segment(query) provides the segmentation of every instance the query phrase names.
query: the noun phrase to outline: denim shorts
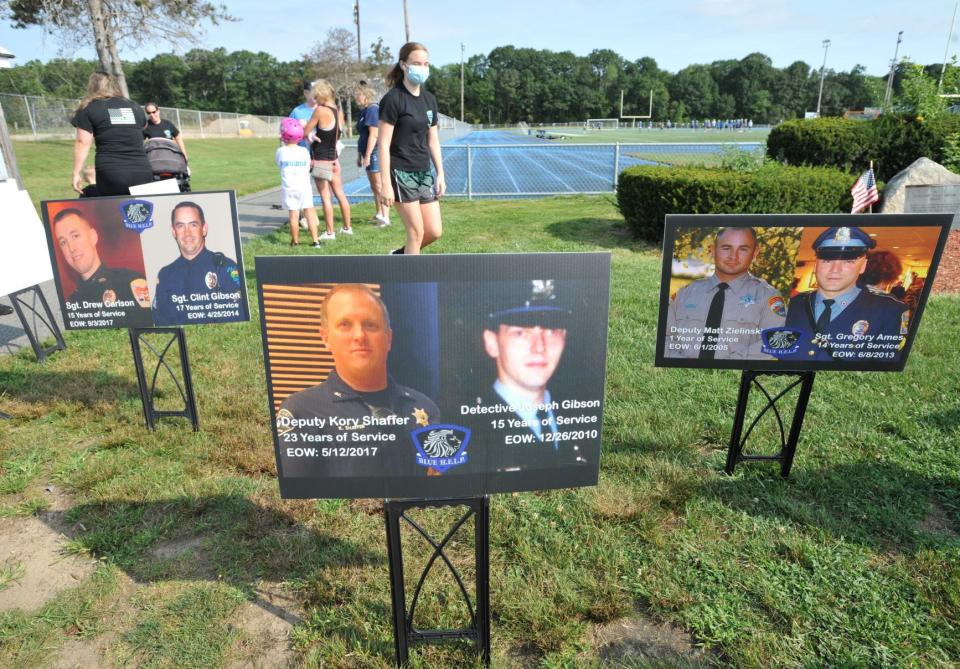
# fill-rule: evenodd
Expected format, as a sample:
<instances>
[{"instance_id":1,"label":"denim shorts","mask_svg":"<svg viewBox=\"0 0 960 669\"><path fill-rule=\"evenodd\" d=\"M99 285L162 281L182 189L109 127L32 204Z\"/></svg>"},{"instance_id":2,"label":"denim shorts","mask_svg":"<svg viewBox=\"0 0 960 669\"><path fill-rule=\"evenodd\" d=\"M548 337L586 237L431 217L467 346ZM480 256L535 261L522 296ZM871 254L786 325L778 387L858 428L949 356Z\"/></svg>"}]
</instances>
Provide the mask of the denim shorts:
<instances>
[{"instance_id":1,"label":"denim shorts","mask_svg":"<svg viewBox=\"0 0 960 669\"><path fill-rule=\"evenodd\" d=\"M378 150L374 149L370 157L370 163L366 168L366 172L371 173L380 173L380 165L379 161Z\"/></svg>"},{"instance_id":2,"label":"denim shorts","mask_svg":"<svg viewBox=\"0 0 960 669\"><path fill-rule=\"evenodd\" d=\"M416 171L410 172L394 169L391 175L391 181L393 188L395 200L399 203L411 203L419 201L420 204L427 204L437 200L434 175L431 171Z\"/></svg>"}]
</instances>

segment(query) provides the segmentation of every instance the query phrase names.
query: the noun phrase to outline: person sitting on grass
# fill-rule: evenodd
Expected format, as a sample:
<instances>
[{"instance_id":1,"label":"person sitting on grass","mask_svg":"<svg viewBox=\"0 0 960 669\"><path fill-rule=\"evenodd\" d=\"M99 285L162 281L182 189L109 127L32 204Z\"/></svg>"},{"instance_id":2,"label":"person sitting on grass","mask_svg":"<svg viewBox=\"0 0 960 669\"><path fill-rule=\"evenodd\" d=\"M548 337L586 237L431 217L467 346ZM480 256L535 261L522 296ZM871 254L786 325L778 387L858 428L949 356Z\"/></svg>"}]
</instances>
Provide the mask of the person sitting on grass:
<instances>
[{"instance_id":1,"label":"person sitting on grass","mask_svg":"<svg viewBox=\"0 0 960 669\"><path fill-rule=\"evenodd\" d=\"M318 219L314 206L312 186L310 182L310 156L308 150L297 143L304 137L303 127L298 120L288 117L281 120L280 131L282 146L278 147L275 156L275 163L279 167L281 176L281 195L282 205L288 212L291 237L291 246L299 245L299 212L304 212L315 249L321 246L317 233Z\"/></svg>"}]
</instances>

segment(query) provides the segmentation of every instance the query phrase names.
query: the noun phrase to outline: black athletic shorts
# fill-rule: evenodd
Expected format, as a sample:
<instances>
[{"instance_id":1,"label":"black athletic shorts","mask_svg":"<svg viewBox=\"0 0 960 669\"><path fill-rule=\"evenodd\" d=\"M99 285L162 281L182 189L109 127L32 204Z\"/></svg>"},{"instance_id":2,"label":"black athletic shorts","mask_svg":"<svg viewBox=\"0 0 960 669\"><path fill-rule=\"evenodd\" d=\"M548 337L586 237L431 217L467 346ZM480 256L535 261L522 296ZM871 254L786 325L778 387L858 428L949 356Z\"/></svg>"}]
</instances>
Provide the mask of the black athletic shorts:
<instances>
[{"instance_id":1,"label":"black athletic shorts","mask_svg":"<svg viewBox=\"0 0 960 669\"><path fill-rule=\"evenodd\" d=\"M391 179L395 200L399 203L409 203L418 202L423 205L437 200L434 175L431 171L414 171L410 172L393 169L391 175Z\"/></svg>"}]
</instances>

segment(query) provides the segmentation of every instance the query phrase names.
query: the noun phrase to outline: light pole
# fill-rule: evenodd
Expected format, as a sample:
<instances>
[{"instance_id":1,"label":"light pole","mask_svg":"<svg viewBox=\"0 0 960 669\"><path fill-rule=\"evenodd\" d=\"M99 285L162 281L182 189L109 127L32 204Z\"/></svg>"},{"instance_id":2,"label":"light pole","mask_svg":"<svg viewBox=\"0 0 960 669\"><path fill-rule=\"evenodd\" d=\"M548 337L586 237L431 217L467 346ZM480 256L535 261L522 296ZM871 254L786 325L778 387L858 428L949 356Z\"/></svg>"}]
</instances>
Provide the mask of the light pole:
<instances>
[{"instance_id":1,"label":"light pole","mask_svg":"<svg viewBox=\"0 0 960 669\"><path fill-rule=\"evenodd\" d=\"M461 42L460 47L461 45L460 90L460 121L464 123L464 61L465 43Z\"/></svg>"},{"instance_id":2,"label":"light pole","mask_svg":"<svg viewBox=\"0 0 960 669\"><path fill-rule=\"evenodd\" d=\"M942 93L942 88L950 42L952 38L953 30L957 13L958 6L960 6L960 0L956 1L953 14L951 21L944 53L943 62L940 75L938 82L938 94Z\"/></svg>"},{"instance_id":3,"label":"light pole","mask_svg":"<svg viewBox=\"0 0 960 669\"><path fill-rule=\"evenodd\" d=\"M354 9L354 19L357 31L357 53L358 63L362 63L361 50L360 21L359 0L355 0Z\"/></svg>"},{"instance_id":4,"label":"light pole","mask_svg":"<svg viewBox=\"0 0 960 669\"><path fill-rule=\"evenodd\" d=\"M821 42L824 49L824 54L823 63L821 69L820 85L819 87L818 100L816 110L817 117L819 118L820 114L823 89L824 85L825 72L825 68L827 57L827 53L831 43L830 39L825 39Z\"/></svg>"},{"instance_id":5,"label":"light pole","mask_svg":"<svg viewBox=\"0 0 960 669\"><path fill-rule=\"evenodd\" d=\"M403 0L404 26L405 24L405 42L410 42L410 30L408 10L408 5L407 0Z\"/></svg>"},{"instance_id":6,"label":"light pole","mask_svg":"<svg viewBox=\"0 0 960 669\"><path fill-rule=\"evenodd\" d=\"M899 31L895 49L894 57L891 62L891 67L888 78L883 105L885 111L889 109L891 104L893 83L899 47L902 41L902 36L904 31Z\"/></svg>"}]
</instances>

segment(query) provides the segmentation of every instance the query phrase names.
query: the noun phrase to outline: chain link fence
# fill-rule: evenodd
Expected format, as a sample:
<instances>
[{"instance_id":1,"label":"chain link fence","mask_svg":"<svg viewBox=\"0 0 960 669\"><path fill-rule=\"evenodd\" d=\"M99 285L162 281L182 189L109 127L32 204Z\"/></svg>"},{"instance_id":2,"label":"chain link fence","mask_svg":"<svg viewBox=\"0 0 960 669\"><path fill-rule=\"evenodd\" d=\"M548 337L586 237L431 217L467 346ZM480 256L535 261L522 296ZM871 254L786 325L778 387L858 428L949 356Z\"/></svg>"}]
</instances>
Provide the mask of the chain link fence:
<instances>
[{"instance_id":1,"label":"chain link fence","mask_svg":"<svg viewBox=\"0 0 960 669\"><path fill-rule=\"evenodd\" d=\"M468 137L461 143L443 144L443 160L448 196L472 198L503 198L537 197L568 194L601 194L614 192L619 172L634 165L662 165L717 164L724 153L733 147L761 160L765 149L763 143L603 144L502 143L471 143L472 137ZM346 185L346 192L351 198L364 199L373 196L364 177ZM352 176L345 172L345 182ZM496 134L507 139L505 132Z\"/></svg>"},{"instance_id":2,"label":"chain link fence","mask_svg":"<svg viewBox=\"0 0 960 669\"><path fill-rule=\"evenodd\" d=\"M75 131L70 122L80 99L64 99L4 93L0 93L0 100L11 136L16 139L44 139L73 138ZM160 117L174 123L186 138L231 137L278 137L281 116L267 116L226 112L193 110L170 107L160 107ZM450 141L471 131L471 126L441 114L438 122L442 141Z\"/></svg>"}]
</instances>

